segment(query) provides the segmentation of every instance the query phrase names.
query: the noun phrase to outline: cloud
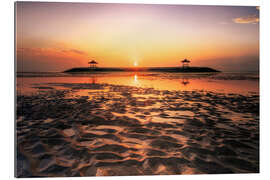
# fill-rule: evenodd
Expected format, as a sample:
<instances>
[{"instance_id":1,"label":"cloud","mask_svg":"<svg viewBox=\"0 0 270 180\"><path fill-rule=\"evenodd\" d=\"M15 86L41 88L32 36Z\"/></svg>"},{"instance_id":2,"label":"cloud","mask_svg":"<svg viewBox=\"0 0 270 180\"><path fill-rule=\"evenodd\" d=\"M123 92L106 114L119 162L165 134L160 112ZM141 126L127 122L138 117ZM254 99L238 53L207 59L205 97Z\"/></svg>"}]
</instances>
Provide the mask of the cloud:
<instances>
[{"instance_id":1,"label":"cloud","mask_svg":"<svg viewBox=\"0 0 270 180\"><path fill-rule=\"evenodd\" d=\"M257 24L259 21L259 17L256 15L250 15L246 17L242 17L234 18L233 21L234 23L245 24Z\"/></svg>"},{"instance_id":2,"label":"cloud","mask_svg":"<svg viewBox=\"0 0 270 180\"><path fill-rule=\"evenodd\" d=\"M17 49L16 57L17 61L17 70L22 72L25 71L33 72L40 71L38 72L51 71L61 71L74 67L87 66L87 62L88 57L86 52L74 49L64 48L66 49L52 48L34 48L22 47Z\"/></svg>"},{"instance_id":3,"label":"cloud","mask_svg":"<svg viewBox=\"0 0 270 180\"><path fill-rule=\"evenodd\" d=\"M62 52L67 53L74 53L82 55L83 55L87 54L83 51L78 50L74 49L69 49L67 50L62 50Z\"/></svg>"},{"instance_id":4,"label":"cloud","mask_svg":"<svg viewBox=\"0 0 270 180\"><path fill-rule=\"evenodd\" d=\"M17 52L19 53L30 54L34 55L49 56L61 57L76 56L83 56L87 55L87 53L83 51L74 49L68 49L50 48L17 48Z\"/></svg>"}]
</instances>

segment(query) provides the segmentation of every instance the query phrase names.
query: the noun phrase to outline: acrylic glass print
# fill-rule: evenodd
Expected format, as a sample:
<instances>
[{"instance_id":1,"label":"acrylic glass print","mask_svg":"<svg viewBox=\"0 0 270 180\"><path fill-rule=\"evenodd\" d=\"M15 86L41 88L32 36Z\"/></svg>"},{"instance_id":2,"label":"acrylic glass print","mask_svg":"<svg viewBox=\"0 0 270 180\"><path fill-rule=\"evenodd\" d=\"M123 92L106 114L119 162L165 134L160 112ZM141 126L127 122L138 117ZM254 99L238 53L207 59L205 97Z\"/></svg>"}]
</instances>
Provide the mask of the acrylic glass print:
<instances>
[{"instance_id":1,"label":"acrylic glass print","mask_svg":"<svg viewBox=\"0 0 270 180\"><path fill-rule=\"evenodd\" d=\"M33 2L17 2L15 6L16 36L16 143L15 165L17 177L102 176L196 174L253 173L259 173L259 7L174 5L140 4L59 3Z\"/></svg>"}]
</instances>

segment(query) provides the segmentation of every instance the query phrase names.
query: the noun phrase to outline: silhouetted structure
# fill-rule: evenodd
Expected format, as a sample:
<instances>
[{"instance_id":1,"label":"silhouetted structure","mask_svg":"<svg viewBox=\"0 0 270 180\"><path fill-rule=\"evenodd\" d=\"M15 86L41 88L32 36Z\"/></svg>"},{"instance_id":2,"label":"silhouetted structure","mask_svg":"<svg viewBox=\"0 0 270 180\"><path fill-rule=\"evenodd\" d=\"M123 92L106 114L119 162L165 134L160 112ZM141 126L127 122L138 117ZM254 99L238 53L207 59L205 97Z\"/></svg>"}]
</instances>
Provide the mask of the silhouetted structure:
<instances>
[{"instance_id":1,"label":"silhouetted structure","mask_svg":"<svg viewBox=\"0 0 270 180\"><path fill-rule=\"evenodd\" d=\"M96 67L98 63L95 61L93 60L88 62L90 68L96 68Z\"/></svg>"},{"instance_id":2,"label":"silhouetted structure","mask_svg":"<svg viewBox=\"0 0 270 180\"><path fill-rule=\"evenodd\" d=\"M190 61L186 59L185 59L181 61L182 63L182 67L184 68L188 68L189 66Z\"/></svg>"}]
</instances>

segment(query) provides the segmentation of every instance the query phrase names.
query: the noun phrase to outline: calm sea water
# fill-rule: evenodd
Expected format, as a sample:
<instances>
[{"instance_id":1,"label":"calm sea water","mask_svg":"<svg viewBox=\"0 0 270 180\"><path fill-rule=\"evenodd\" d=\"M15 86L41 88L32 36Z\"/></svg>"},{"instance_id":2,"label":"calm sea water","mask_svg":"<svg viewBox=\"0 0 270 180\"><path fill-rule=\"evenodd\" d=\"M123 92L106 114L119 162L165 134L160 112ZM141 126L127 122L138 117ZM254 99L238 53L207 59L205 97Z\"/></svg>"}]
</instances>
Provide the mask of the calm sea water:
<instances>
[{"instance_id":1,"label":"calm sea water","mask_svg":"<svg viewBox=\"0 0 270 180\"><path fill-rule=\"evenodd\" d=\"M17 78L16 82L17 86L17 94L23 94L34 93L49 87L60 89L52 83L79 83L98 84L107 83L105 84L122 85L133 86L147 88L153 88L159 90L167 90L172 91L176 90L189 91L198 91L196 90L210 91L222 93L235 93L240 94L259 93L259 74L257 73L209 73L200 73L196 74L192 73L167 73L145 72L120 72L106 73L84 74L49 73L17 73Z\"/></svg>"}]
</instances>

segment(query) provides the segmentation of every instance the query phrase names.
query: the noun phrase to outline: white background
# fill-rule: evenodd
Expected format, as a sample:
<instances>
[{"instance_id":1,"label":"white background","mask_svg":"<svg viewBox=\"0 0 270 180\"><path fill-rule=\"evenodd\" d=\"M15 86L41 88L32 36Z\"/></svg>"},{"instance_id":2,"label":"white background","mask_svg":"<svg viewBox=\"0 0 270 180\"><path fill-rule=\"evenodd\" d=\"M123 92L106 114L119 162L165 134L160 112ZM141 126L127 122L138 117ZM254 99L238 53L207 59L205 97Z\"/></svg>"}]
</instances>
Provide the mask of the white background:
<instances>
[{"instance_id":1,"label":"white background","mask_svg":"<svg viewBox=\"0 0 270 180\"><path fill-rule=\"evenodd\" d=\"M270 148L269 150L270 138L269 132L270 130L270 108L269 104L270 96L270 62L270 46L269 42L270 24L270 0L107 0L85 1L81 0L80 2L108 2L143 3L178 4L212 5L228 5L261 6L260 11L260 110L261 108L260 117L260 174L222 175L184 175L178 176L147 176L99 177L71 178L53 178L54 180L63 179L82 179L105 180L127 179L134 180L138 178L145 180L148 179L166 179L175 180L180 178L187 179L223 179L235 178L252 179L269 179L270 169L269 158ZM0 0L0 32L1 30L0 47L0 79L1 77L0 86L0 128L0 178L4 180L7 179L15 179L14 176L14 0ZM42 178L42 180L49 179L47 178Z\"/></svg>"}]
</instances>

